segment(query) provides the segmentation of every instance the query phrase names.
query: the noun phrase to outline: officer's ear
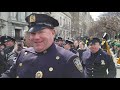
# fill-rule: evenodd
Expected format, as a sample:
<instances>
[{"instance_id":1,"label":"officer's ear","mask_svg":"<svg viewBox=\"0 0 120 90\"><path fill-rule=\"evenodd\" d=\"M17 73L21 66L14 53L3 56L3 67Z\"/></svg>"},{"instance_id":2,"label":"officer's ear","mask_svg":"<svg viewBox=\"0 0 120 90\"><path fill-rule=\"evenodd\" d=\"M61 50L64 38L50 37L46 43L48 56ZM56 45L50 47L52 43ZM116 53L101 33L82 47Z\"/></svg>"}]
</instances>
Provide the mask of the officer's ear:
<instances>
[{"instance_id":1,"label":"officer's ear","mask_svg":"<svg viewBox=\"0 0 120 90\"><path fill-rule=\"evenodd\" d=\"M51 30L53 35L54 35L55 37L56 33L54 29L52 30Z\"/></svg>"}]
</instances>

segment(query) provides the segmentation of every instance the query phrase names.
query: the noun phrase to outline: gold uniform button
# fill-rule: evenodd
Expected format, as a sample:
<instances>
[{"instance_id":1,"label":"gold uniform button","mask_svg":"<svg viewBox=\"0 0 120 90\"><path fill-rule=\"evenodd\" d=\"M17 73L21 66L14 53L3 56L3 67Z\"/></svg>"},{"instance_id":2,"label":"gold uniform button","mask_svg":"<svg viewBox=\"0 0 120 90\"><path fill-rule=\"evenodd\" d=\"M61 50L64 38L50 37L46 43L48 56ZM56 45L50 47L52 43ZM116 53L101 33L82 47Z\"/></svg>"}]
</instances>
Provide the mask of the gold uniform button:
<instances>
[{"instance_id":1,"label":"gold uniform button","mask_svg":"<svg viewBox=\"0 0 120 90\"><path fill-rule=\"evenodd\" d=\"M16 76L16 78L19 78L19 76Z\"/></svg>"},{"instance_id":2,"label":"gold uniform button","mask_svg":"<svg viewBox=\"0 0 120 90\"><path fill-rule=\"evenodd\" d=\"M56 56L56 59L59 60L61 58L58 56Z\"/></svg>"},{"instance_id":3,"label":"gold uniform button","mask_svg":"<svg viewBox=\"0 0 120 90\"><path fill-rule=\"evenodd\" d=\"M42 71L38 71L37 73L36 71L35 78L42 78L43 76L43 75Z\"/></svg>"},{"instance_id":4,"label":"gold uniform button","mask_svg":"<svg viewBox=\"0 0 120 90\"><path fill-rule=\"evenodd\" d=\"M53 67L50 67L49 70L50 72L53 71Z\"/></svg>"},{"instance_id":5,"label":"gold uniform button","mask_svg":"<svg viewBox=\"0 0 120 90\"><path fill-rule=\"evenodd\" d=\"M19 63L20 68L22 65L22 63Z\"/></svg>"}]
</instances>

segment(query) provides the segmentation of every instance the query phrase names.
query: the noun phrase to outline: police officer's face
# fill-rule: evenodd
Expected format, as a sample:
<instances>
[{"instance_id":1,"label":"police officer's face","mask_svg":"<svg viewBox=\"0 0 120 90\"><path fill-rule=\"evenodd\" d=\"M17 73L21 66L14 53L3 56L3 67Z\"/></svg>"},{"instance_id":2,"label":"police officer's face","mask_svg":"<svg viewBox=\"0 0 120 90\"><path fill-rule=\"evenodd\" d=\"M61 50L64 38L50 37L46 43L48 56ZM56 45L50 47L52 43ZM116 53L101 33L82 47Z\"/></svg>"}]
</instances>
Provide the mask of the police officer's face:
<instances>
[{"instance_id":1,"label":"police officer's face","mask_svg":"<svg viewBox=\"0 0 120 90\"><path fill-rule=\"evenodd\" d=\"M0 45L0 50L4 49L6 47L4 45Z\"/></svg>"},{"instance_id":2,"label":"police officer's face","mask_svg":"<svg viewBox=\"0 0 120 90\"><path fill-rule=\"evenodd\" d=\"M54 41L55 33L55 31L51 29L46 28L44 29L30 34L30 39L33 44L33 46L36 52L42 52L50 47Z\"/></svg>"},{"instance_id":3,"label":"police officer's face","mask_svg":"<svg viewBox=\"0 0 120 90\"><path fill-rule=\"evenodd\" d=\"M58 41L58 43L61 47L63 45L63 41L59 40L61 41Z\"/></svg>"},{"instance_id":4,"label":"police officer's face","mask_svg":"<svg viewBox=\"0 0 120 90\"><path fill-rule=\"evenodd\" d=\"M64 47L67 51L68 50L70 49L70 45L69 44L65 44Z\"/></svg>"},{"instance_id":5,"label":"police officer's face","mask_svg":"<svg viewBox=\"0 0 120 90\"><path fill-rule=\"evenodd\" d=\"M96 42L97 43L92 44L91 43L89 47L92 53L96 53L100 48L100 44Z\"/></svg>"},{"instance_id":6,"label":"police officer's face","mask_svg":"<svg viewBox=\"0 0 120 90\"><path fill-rule=\"evenodd\" d=\"M6 47L10 47L14 46L15 43L11 40L12 41L8 41L4 43L6 46Z\"/></svg>"}]
</instances>

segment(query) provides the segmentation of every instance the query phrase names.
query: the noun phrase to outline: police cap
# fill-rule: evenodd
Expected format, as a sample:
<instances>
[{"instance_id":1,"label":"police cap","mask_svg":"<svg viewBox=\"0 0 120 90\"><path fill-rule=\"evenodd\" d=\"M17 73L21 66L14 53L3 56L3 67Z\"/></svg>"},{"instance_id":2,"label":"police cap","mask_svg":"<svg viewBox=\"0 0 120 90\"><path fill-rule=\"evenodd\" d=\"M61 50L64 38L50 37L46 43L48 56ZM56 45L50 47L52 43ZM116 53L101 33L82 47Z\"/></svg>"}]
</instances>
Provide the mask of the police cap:
<instances>
[{"instance_id":1,"label":"police cap","mask_svg":"<svg viewBox=\"0 0 120 90\"><path fill-rule=\"evenodd\" d=\"M59 41L63 41L63 38L62 37L58 37L57 40Z\"/></svg>"},{"instance_id":2,"label":"police cap","mask_svg":"<svg viewBox=\"0 0 120 90\"><path fill-rule=\"evenodd\" d=\"M0 38L0 45L4 44L3 43L3 41L1 37Z\"/></svg>"},{"instance_id":3,"label":"police cap","mask_svg":"<svg viewBox=\"0 0 120 90\"><path fill-rule=\"evenodd\" d=\"M45 14L39 14L33 13L31 14L25 18L26 22L28 23L29 31L30 32L36 32L43 29L48 28L53 28L59 26L59 24L57 20L52 17Z\"/></svg>"},{"instance_id":4,"label":"police cap","mask_svg":"<svg viewBox=\"0 0 120 90\"><path fill-rule=\"evenodd\" d=\"M10 41L14 41L15 43L15 39L9 36L2 36L1 39L3 43Z\"/></svg>"},{"instance_id":5,"label":"police cap","mask_svg":"<svg viewBox=\"0 0 120 90\"><path fill-rule=\"evenodd\" d=\"M98 43L101 44L101 40L100 39L95 37L96 38L91 38L89 41L89 45L92 44Z\"/></svg>"},{"instance_id":6,"label":"police cap","mask_svg":"<svg viewBox=\"0 0 120 90\"><path fill-rule=\"evenodd\" d=\"M64 42L67 44L73 44L73 40L72 39L68 39Z\"/></svg>"}]
</instances>

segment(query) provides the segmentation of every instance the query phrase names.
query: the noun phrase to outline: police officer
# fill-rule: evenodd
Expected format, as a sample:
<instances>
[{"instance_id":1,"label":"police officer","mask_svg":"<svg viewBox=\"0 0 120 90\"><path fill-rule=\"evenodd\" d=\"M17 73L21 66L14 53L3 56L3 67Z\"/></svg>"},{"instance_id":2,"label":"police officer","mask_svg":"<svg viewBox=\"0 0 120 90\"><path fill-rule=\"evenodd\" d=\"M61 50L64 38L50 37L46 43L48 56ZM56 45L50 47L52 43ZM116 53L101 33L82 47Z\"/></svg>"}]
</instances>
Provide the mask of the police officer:
<instances>
[{"instance_id":1,"label":"police officer","mask_svg":"<svg viewBox=\"0 0 120 90\"><path fill-rule=\"evenodd\" d=\"M17 52L15 52L15 39L9 36L3 36L1 37L3 41L3 42L5 45L5 47L3 51L4 53L3 58L4 56L4 61L6 61L8 65L7 66L9 69L10 65L11 67L14 62L14 58L18 57L17 56Z\"/></svg>"},{"instance_id":2,"label":"police officer","mask_svg":"<svg viewBox=\"0 0 120 90\"><path fill-rule=\"evenodd\" d=\"M64 48L67 50L69 50L74 53L78 55L79 55L77 51L77 50L74 49L74 41L71 39L67 39L65 42Z\"/></svg>"},{"instance_id":3,"label":"police officer","mask_svg":"<svg viewBox=\"0 0 120 90\"><path fill-rule=\"evenodd\" d=\"M4 45L2 40L1 39L0 37L0 74L6 71L7 66L7 62L5 60L3 48L4 50L5 46L6 45Z\"/></svg>"},{"instance_id":4,"label":"police officer","mask_svg":"<svg viewBox=\"0 0 120 90\"><path fill-rule=\"evenodd\" d=\"M84 54L84 59L85 57L86 56L90 56L86 58L87 59L83 61L85 65L85 69L84 71L87 79L88 78L115 78L116 76L116 72L115 63L113 61L112 57L109 55L104 51L99 47L101 47L100 44L101 43L100 39L96 38L92 38L89 43L89 49L91 49L87 51L89 52L85 51L87 52L82 54ZM90 55L87 53L90 52ZM86 53L87 55L85 55ZM107 71L108 69L108 73Z\"/></svg>"},{"instance_id":5,"label":"police officer","mask_svg":"<svg viewBox=\"0 0 120 90\"><path fill-rule=\"evenodd\" d=\"M84 77L82 65L81 64L78 56L75 54L69 51L65 50L65 49L54 44L54 42L55 32L54 27L58 26L59 24L57 20L47 15L43 14L32 14L28 16L27 15L26 20L28 23L30 35L30 40L32 41L33 47L32 47L22 50L17 59L16 63L7 71L3 74L2 75L3 78L11 77L12 78L51 78L82 78Z\"/></svg>"},{"instance_id":6,"label":"police officer","mask_svg":"<svg viewBox=\"0 0 120 90\"><path fill-rule=\"evenodd\" d=\"M60 37L60 36L56 38L56 42L58 42L56 44L61 47L63 47L63 45L64 41L62 37Z\"/></svg>"},{"instance_id":7,"label":"police officer","mask_svg":"<svg viewBox=\"0 0 120 90\"><path fill-rule=\"evenodd\" d=\"M4 49L5 47L5 46L1 40L0 41L0 51Z\"/></svg>"}]
</instances>

